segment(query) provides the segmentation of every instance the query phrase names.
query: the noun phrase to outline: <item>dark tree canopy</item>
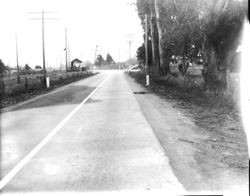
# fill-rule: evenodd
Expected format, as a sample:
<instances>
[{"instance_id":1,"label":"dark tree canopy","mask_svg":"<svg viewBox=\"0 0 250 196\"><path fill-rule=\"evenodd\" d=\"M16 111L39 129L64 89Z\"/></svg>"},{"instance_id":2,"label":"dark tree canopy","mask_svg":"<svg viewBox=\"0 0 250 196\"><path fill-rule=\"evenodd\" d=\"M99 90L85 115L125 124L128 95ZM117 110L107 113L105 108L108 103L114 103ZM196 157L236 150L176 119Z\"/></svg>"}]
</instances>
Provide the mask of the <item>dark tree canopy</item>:
<instances>
[{"instance_id":1,"label":"dark tree canopy","mask_svg":"<svg viewBox=\"0 0 250 196\"><path fill-rule=\"evenodd\" d=\"M145 66L145 46L143 43L142 46L140 46L137 50L137 60L140 65L144 64Z\"/></svg>"},{"instance_id":2,"label":"dark tree canopy","mask_svg":"<svg viewBox=\"0 0 250 196\"><path fill-rule=\"evenodd\" d=\"M107 53L106 60L103 58L101 54L97 55L97 57L95 61L95 65L101 66L102 65L115 64L115 62L112 57L109 53Z\"/></svg>"},{"instance_id":3,"label":"dark tree canopy","mask_svg":"<svg viewBox=\"0 0 250 196\"><path fill-rule=\"evenodd\" d=\"M95 65L101 66L102 65L106 62L105 61L101 54L99 54L99 56L98 54L95 62Z\"/></svg>"},{"instance_id":4,"label":"dark tree canopy","mask_svg":"<svg viewBox=\"0 0 250 196\"><path fill-rule=\"evenodd\" d=\"M206 66L206 78L210 78L206 82L211 82L211 85L220 86L226 84L225 77L226 70L230 67L231 57L239 43L239 37L244 17L247 13L247 1L229 0L143 0L137 0L136 6L141 22L145 34L145 19L146 13L148 18L148 36L152 44L151 51L153 58L152 65L159 74L172 74L169 68L172 55L182 57L184 74L187 69L186 65L186 61L194 61L198 54L203 58L203 61ZM137 51L138 62L145 63L143 53L146 54L142 46ZM158 69L157 62L160 62L160 69Z\"/></svg>"},{"instance_id":5,"label":"dark tree canopy","mask_svg":"<svg viewBox=\"0 0 250 196\"><path fill-rule=\"evenodd\" d=\"M106 63L109 64L114 64L115 62L112 57L108 52L106 58Z\"/></svg>"},{"instance_id":6,"label":"dark tree canopy","mask_svg":"<svg viewBox=\"0 0 250 196\"><path fill-rule=\"evenodd\" d=\"M137 50L137 62L138 60L139 64L144 64L145 66L146 60L145 52L146 54L145 48L145 44L143 43ZM148 42L148 62L149 66L153 66L152 63L152 47L150 39Z\"/></svg>"},{"instance_id":7,"label":"dark tree canopy","mask_svg":"<svg viewBox=\"0 0 250 196\"><path fill-rule=\"evenodd\" d=\"M0 73L5 73L3 72L7 69L3 61L2 60L1 58L0 60Z\"/></svg>"},{"instance_id":8,"label":"dark tree canopy","mask_svg":"<svg viewBox=\"0 0 250 196\"><path fill-rule=\"evenodd\" d=\"M31 67L27 64L26 63L24 69L27 71L31 70Z\"/></svg>"}]
</instances>

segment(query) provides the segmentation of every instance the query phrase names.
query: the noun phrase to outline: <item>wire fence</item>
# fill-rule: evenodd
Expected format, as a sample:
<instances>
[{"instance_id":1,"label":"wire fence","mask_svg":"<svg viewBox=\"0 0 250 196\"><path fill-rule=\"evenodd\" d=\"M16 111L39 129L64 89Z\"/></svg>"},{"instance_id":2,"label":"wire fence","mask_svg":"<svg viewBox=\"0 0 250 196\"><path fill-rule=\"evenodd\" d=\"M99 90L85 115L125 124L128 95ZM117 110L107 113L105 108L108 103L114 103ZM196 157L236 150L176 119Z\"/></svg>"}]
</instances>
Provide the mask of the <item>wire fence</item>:
<instances>
[{"instance_id":1,"label":"wire fence","mask_svg":"<svg viewBox=\"0 0 250 196\"><path fill-rule=\"evenodd\" d=\"M23 93L28 92L39 90L46 88L46 86L44 83L43 73L31 73L29 74L23 74L19 75L20 81L20 83L18 83L17 74L13 74L3 75L1 76L0 85L0 93L2 96L5 95L15 95ZM53 87L61 84L70 82L86 76L92 73L88 72L67 72L67 76L65 70L64 72L60 71L53 71L47 73L47 77L49 77L50 81L50 86Z\"/></svg>"}]
</instances>

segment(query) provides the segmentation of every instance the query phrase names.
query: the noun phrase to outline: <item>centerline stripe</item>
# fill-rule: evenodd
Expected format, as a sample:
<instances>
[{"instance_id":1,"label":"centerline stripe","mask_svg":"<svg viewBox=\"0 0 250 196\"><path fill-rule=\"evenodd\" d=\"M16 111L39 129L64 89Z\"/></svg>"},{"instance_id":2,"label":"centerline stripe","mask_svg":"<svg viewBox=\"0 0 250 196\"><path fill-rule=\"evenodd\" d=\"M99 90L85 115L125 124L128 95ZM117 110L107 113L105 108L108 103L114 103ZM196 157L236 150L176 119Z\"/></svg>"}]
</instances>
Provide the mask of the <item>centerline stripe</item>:
<instances>
[{"instance_id":1,"label":"centerline stripe","mask_svg":"<svg viewBox=\"0 0 250 196\"><path fill-rule=\"evenodd\" d=\"M36 155L42 147L44 147L55 134L66 124L69 120L82 106L99 88L103 85L108 78L110 76L107 76L89 95L67 116L45 137L39 144L22 159L7 175L3 177L3 178L0 182L0 189L1 191L13 177L30 161L30 159Z\"/></svg>"}]
</instances>

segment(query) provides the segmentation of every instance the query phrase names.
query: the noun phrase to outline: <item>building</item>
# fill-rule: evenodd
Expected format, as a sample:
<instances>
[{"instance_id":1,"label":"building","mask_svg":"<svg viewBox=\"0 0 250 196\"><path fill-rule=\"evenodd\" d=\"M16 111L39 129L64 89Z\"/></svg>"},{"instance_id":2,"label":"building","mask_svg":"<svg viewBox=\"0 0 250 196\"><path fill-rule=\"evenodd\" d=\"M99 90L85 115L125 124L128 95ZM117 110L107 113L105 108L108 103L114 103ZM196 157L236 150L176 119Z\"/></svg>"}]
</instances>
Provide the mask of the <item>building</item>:
<instances>
[{"instance_id":1,"label":"building","mask_svg":"<svg viewBox=\"0 0 250 196\"><path fill-rule=\"evenodd\" d=\"M75 59L71 61L71 65L70 70L73 71L80 70L80 67L84 66L83 65L82 61L76 58L77 59Z\"/></svg>"},{"instance_id":2,"label":"building","mask_svg":"<svg viewBox=\"0 0 250 196\"><path fill-rule=\"evenodd\" d=\"M10 68L9 70L5 70L9 72L9 74L17 74L18 70L17 72L17 68Z\"/></svg>"},{"instance_id":3,"label":"building","mask_svg":"<svg viewBox=\"0 0 250 196\"><path fill-rule=\"evenodd\" d=\"M35 71L37 72L42 71L42 67L38 65L35 66Z\"/></svg>"}]
</instances>

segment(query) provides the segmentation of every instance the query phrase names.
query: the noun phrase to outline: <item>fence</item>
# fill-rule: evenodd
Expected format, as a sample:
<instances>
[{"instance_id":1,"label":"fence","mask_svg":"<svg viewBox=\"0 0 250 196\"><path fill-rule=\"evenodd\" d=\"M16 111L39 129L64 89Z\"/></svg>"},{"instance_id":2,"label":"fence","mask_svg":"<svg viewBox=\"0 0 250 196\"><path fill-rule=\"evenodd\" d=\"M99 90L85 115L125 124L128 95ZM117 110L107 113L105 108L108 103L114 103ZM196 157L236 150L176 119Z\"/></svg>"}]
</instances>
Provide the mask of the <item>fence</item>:
<instances>
[{"instance_id":1,"label":"fence","mask_svg":"<svg viewBox=\"0 0 250 196\"><path fill-rule=\"evenodd\" d=\"M1 91L0 89L0 94L3 95L14 95L18 94L37 90L42 90L40 89L46 88L43 82L43 75L39 73L32 73L34 74L30 74L20 75L20 83L17 82L17 75L11 74L13 75L4 75L1 80L0 83ZM50 79L50 82L51 86L60 85L62 82L67 81L73 81L78 78L89 74L86 72L68 72L66 77L65 72L55 71L52 72L48 72L47 75Z\"/></svg>"}]
</instances>

